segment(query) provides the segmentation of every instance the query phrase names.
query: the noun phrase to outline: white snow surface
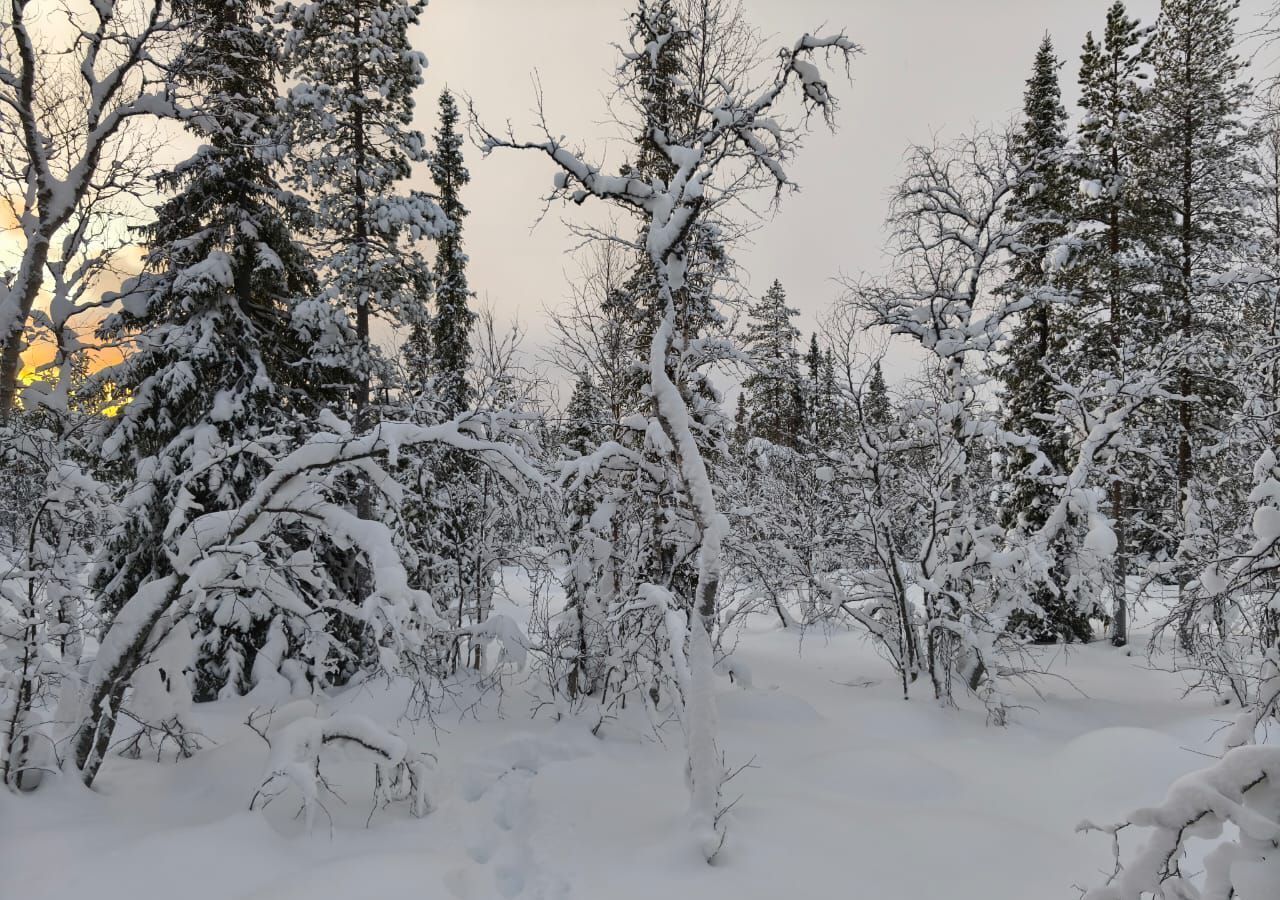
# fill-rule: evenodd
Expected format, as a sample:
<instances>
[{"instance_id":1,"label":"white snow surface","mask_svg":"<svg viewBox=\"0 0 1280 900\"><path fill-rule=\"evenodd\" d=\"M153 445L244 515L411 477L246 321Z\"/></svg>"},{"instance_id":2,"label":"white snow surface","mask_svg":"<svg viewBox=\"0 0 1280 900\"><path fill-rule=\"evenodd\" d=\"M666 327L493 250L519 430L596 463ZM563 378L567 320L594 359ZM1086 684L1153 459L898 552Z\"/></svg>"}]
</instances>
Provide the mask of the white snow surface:
<instances>
[{"instance_id":1,"label":"white snow surface","mask_svg":"<svg viewBox=\"0 0 1280 900\"><path fill-rule=\"evenodd\" d=\"M119 900L181 895L186 900L397 897L651 900L656 897L732 900L861 896L889 900L1020 900L1079 896L1073 885L1098 885L1110 862L1108 837L1075 833L1080 820L1109 821L1162 800L1175 778L1205 766L1223 716L1207 696L1184 696L1180 676L1148 667L1139 642L1127 652L1101 642L1068 650L1044 648L1056 675L1014 696L1023 704L1006 728L990 727L978 703L957 711L935 706L921 682L909 703L867 640L853 631L798 633L762 616L744 632L733 661L752 674L749 686L716 679L720 745L731 769L752 763L725 787L726 800L743 795L730 814L727 846L709 866L688 839L684 747L676 725L658 742L641 719L611 721L593 737L594 720L529 715L539 692L532 671L474 709L466 689L429 724L402 720L408 690L375 681L319 701L279 698L268 737L312 716L361 716L438 758L426 784L432 812L417 820L403 803L372 808L373 772L366 756L325 751L320 764L332 790L309 831L299 816L300 795L284 793L260 813L247 809L272 754L245 722L250 712L273 705L266 692L196 706L190 715L205 748L181 763L109 758L93 792L65 777L29 796L0 791L0 862L7 897L41 900L82 897ZM502 606L501 613L518 618L522 606Z\"/></svg>"}]
</instances>

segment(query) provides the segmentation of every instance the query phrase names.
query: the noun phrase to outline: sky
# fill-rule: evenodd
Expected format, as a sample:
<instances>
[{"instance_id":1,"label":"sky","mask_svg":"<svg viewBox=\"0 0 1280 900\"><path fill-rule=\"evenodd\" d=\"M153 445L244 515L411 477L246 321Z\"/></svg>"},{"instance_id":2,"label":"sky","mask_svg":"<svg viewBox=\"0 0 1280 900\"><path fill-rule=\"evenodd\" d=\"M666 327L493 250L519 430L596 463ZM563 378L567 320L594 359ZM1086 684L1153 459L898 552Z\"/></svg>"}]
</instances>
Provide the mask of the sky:
<instances>
[{"instance_id":1,"label":"sky","mask_svg":"<svg viewBox=\"0 0 1280 900\"><path fill-rule=\"evenodd\" d=\"M1068 108L1075 100L1078 50L1088 30L1102 31L1108 0L745 0L746 15L774 48L792 43L802 34L843 30L866 51L852 65L850 83L841 74L830 81L840 104L835 135L815 130L789 171L799 187L736 254L757 296L777 277L786 287L791 304L800 310L804 340L840 295L838 276L883 271L883 222L889 193L902 174L903 153L910 144L959 134L976 125L1007 123L1017 114L1035 50L1047 30L1065 64L1060 78ZM430 0L416 44L430 59L420 127L434 128L434 97L444 85L471 98L482 121L494 131L509 121L517 133L535 137L535 80L541 84L550 129L615 165L625 154L617 127L609 122L606 93L633 0ZM463 199L472 212L465 226L472 288L505 320L516 316L527 328L530 345L546 341L545 308L563 302L574 266L574 239L562 222L584 214L580 207L554 207L539 224L554 173L549 160L532 153L496 152L485 160L471 147L467 156L473 180ZM1252 25L1270 0L1246 0L1240 11L1243 29ZM1130 0L1130 13L1153 22L1159 0ZM891 352L887 367L892 378L910 365L910 355Z\"/></svg>"},{"instance_id":2,"label":"sky","mask_svg":"<svg viewBox=\"0 0 1280 900\"><path fill-rule=\"evenodd\" d=\"M835 134L816 128L788 172L800 188L771 213L765 196L757 206L769 214L737 255L749 291L758 297L776 277L786 287L790 304L800 310L804 341L842 294L837 278L884 271L883 222L889 194L901 176L904 152L911 143L955 136L976 126L1008 123L1019 111L1025 79L1041 37L1049 32L1065 65L1060 78L1069 108L1075 99L1078 49L1088 29L1102 30L1108 0L743 0L747 16L771 49L790 44L802 33L843 30L865 50L853 63L848 82L840 71L832 73L832 88L840 103ZM435 127L437 94L445 86L472 102L483 123L497 131L509 121L516 133L536 137L536 85L541 85L546 117L553 131L586 150L591 159L615 166L626 155L628 138L610 119L606 96L634 0L430 0L414 42L430 59L415 125L428 134ZM471 145L465 150L473 179L462 198L472 213L465 224L470 280L480 303L493 307L500 321L519 320L527 331L526 348L536 354L548 339L545 309L564 303L576 265L572 252L577 243L563 220L600 219L604 210L554 206L543 215L554 172L549 160L537 154L501 151L485 158ZM891 349L886 368L891 379L900 378L916 365L912 354ZM1242 31L1255 26L1271 0L1245 0L1240 11ZM1129 0L1130 13L1153 22L1160 0ZM1252 73L1258 78L1276 69L1259 61ZM415 178L417 186L430 187L424 167ZM782 109L800 108L794 96ZM37 348L31 361L48 353Z\"/></svg>"}]
</instances>

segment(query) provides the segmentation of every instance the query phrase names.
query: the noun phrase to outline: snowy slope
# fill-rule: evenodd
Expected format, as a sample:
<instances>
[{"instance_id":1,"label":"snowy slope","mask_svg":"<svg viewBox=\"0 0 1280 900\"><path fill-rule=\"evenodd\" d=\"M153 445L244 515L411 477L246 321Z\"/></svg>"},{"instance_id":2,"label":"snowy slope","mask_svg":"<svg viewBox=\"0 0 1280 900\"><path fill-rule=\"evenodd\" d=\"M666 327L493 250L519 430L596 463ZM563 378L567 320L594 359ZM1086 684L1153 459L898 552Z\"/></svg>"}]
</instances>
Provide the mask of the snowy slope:
<instances>
[{"instance_id":1,"label":"snowy slope","mask_svg":"<svg viewBox=\"0 0 1280 900\"><path fill-rule=\"evenodd\" d=\"M715 867L705 865L688 839L681 739L674 730L662 745L643 729L613 722L593 738L588 723L530 716L532 684L464 712L449 706L431 726L397 726L415 747L439 756L429 787L435 811L413 820L401 804L371 813L372 770L365 758L326 756L325 772L334 791L309 834L301 827L296 793L282 796L260 814L247 807L265 769L268 748L243 722L255 703L245 698L196 708L207 746L194 759L174 764L112 758L95 794L66 779L29 797L0 793L0 863L10 895L28 900L90 896L103 899L169 896L179 882L185 900L240 898L355 898L369 896L447 898L760 898L845 896L1003 900L1077 896L1072 884L1095 883L1108 861L1106 839L1073 833L1081 818L1103 821L1160 798L1175 775L1203 766L1217 722L1207 697L1183 698L1179 676L1146 668L1144 659L1098 643L1054 660L1055 675L1026 690L1012 725L988 728L981 710L942 711L922 695L907 703L868 644L852 633L796 635L761 621L738 646L754 686L720 684L721 743L732 767L753 761L727 788L743 797L731 814L730 843ZM381 686L350 691L326 711L353 711L390 725L404 707L405 697ZM308 700L279 707L271 729L316 710Z\"/></svg>"}]
</instances>

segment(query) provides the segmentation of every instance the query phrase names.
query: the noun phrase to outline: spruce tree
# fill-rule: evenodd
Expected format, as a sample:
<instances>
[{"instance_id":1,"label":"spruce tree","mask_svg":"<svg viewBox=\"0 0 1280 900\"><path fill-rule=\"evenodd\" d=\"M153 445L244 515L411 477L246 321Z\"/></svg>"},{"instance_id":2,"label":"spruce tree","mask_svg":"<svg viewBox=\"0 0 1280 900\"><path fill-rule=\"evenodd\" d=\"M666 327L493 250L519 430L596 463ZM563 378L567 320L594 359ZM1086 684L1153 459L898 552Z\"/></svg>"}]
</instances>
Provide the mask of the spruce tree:
<instances>
[{"instance_id":1,"label":"spruce tree","mask_svg":"<svg viewBox=\"0 0 1280 900\"><path fill-rule=\"evenodd\" d=\"M820 396L822 400L822 415L820 419L823 437L819 443L819 449L837 446L845 436L845 431L849 423L845 417L837 386L832 348L828 347L823 354Z\"/></svg>"},{"instance_id":2,"label":"spruce tree","mask_svg":"<svg viewBox=\"0 0 1280 900\"><path fill-rule=\"evenodd\" d=\"M467 212L460 199L460 190L471 180L461 153L462 137L457 131L458 109L452 94L447 89L441 92L439 103L439 123L430 162L431 177L436 187L439 204L450 225L436 240L437 251L433 274L435 281L435 313L431 327L437 393L445 416L453 416L465 409L471 394L467 381L467 369L470 353L471 331L476 317L469 307L470 294L466 273L467 258L462 245L462 224Z\"/></svg>"},{"instance_id":3,"label":"spruce tree","mask_svg":"<svg viewBox=\"0 0 1280 900\"><path fill-rule=\"evenodd\" d=\"M803 388L799 371L799 358L794 346L799 333L791 321L798 311L787 306L785 292L779 281L775 280L759 302L750 307L751 322L743 342L752 370L743 383L752 434L781 446L797 447L802 439L804 427Z\"/></svg>"},{"instance_id":4,"label":"spruce tree","mask_svg":"<svg viewBox=\"0 0 1280 900\"><path fill-rule=\"evenodd\" d=\"M1006 475L1009 486L1002 516L1006 527L1039 528L1046 520L1055 496L1054 477L1063 475L1069 466L1066 437L1056 425L1054 374L1062 368L1065 330L1056 301L1060 286L1046 269L1045 258L1064 240L1070 228L1072 192L1064 158L1067 114L1062 104L1058 76L1059 65L1050 37L1046 34L1038 49L1024 95L1023 122L1016 135L1013 153L1022 173L1007 215L1020 225L1020 245L1015 254L1011 276L1003 288L1029 304L1006 343L1003 367L1005 428L1034 439L1039 452L1048 463L1048 472L1042 471L1034 454L1017 448L1011 452ZM1067 591L1064 561L1058 560L1050 567L1050 581L1031 598L1044 615L1022 613L1011 626L1040 640L1087 640L1090 635L1089 623Z\"/></svg>"},{"instance_id":5,"label":"spruce tree","mask_svg":"<svg viewBox=\"0 0 1280 900\"><path fill-rule=\"evenodd\" d=\"M605 638L604 608L600 601L603 572L598 550L603 541L598 541L593 528L593 518L601 502L604 486L594 477L566 497L566 523L569 570L564 582L567 597L563 633L558 636L567 646L566 657L571 660L566 678L566 689L571 697L594 693L601 675L601 646ZM567 410L563 439L563 452L571 460L585 456L595 451L601 440L601 423L604 417L603 401L588 371L584 370L577 377Z\"/></svg>"},{"instance_id":6,"label":"spruce tree","mask_svg":"<svg viewBox=\"0 0 1280 900\"><path fill-rule=\"evenodd\" d=\"M893 414L892 402L889 396L880 360L876 360L872 368L871 376L867 384L866 394L863 403L863 416L867 426L881 433L887 429L892 420Z\"/></svg>"},{"instance_id":7,"label":"spruce tree","mask_svg":"<svg viewBox=\"0 0 1280 900\"><path fill-rule=\"evenodd\" d=\"M826 400L823 389L823 358L816 333L811 333L811 338L804 360L807 379L804 409L804 421L803 438L814 446L820 446L825 438Z\"/></svg>"},{"instance_id":8,"label":"spruce tree","mask_svg":"<svg viewBox=\"0 0 1280 900\"><path fill-rule=\"evenodd\" d=\"M1144 204L1140 202L1138 159L1143 142L1144 84L1150 53L1149 29L1128 16L1124 3L1118 0L1109 8L1101 43L1089 32L1082 50L1079 76L1081 119L1072 168L1082 184L1076 203L1076 216L1088 238L1077 247L1067 275L1077 296L1077 311L1072 318L1074 369L1083 375L1096 370L1123 379L1135 372L1162 336L1154 294L1143 289L1149 277ZM1150 533L1139 533L1139 523L1160 518L1140 515L1134 506L1161 496L1146 453L1115 453L1106 484L1117 547L1112 567L1112 643L1120 647L1127 643L1128 625L1127 585L1130 559L1143 545L1152 546ZM1137 449L1144 443L1143 413L1136 418L1129 447Z\"/></svg>"},{"instance_id":9,"label":"spruce tree","mask_svg":"<svg viewBox=\"0 0 1280 900\"><path fill-rule=\"evenodd\" d=\"M194 155L158 179L168 196L147 233L146 270L122 290L123 311L104 322L103 335L133 343L134 351L100 378L130 398L110 424L101 453L109 470L136 478L123 502L124 518L105 546L94 582L107 614L113 614L147 582L171 574L171 537L197 516L240 506L264 472L263 456L287 447L298 416L311 416L320 397L306 378L320 373L309 353L316 335L296 330L295 303L315 290L311 259L291 233L294 199L276 181L281 149L277 111L277 43L259 20L267 6L258 0L187 0L178 7L188 34L175 66L177 88L188 108L184 125L200 144ZM197 698L210 699L225 687L237 693L251 686L256 657L273 627L277 641L297 650L310 627L299 616L279 614L261 591L232 590L204 597L196 608ZM281 582L298 596L309 596L308 576L285 562L293 551L282 543L263 543ZM326 664L321 654L312 657L313 675Z\"/></svg>"},{"instance_id":10,"label":"spruce tree","mask_svg":"<svg viewBox=\"0 0 1280 900\"><path fill-rule=\"evenodd\" d=\"M1212 465L1220 435L1240 398L1231 385L1231 366L1242 316L1238 296L1219 282L1243 258L1252 239L1249 164L1255 135L1242 119L1252 88L1242 77L1242 63L1235 54L1235 0L1164 0L1152 49L1153 83L1148 100L1141 175L1144 202L1149 206L1148 245L1164 305L1162 326L1183 348L1179 369L1168 390L1178 395L1165 426L1166 434L1176 435L1176 454L1170 465L1173 508L1164 510L1170 532L1182 543L1194 544L1197 514L1191 512L1218 479ZM1179 587L1195 574L1186 559L1178 568ZM1191 635L1183 628L1184 645Z\"/></svg>"},{"instance_id":11,"label":"spruce tree","mask_svg":"<svg viewBox=\"0 0 1280 900\"><path fill-rule=\"evenodd\" d=\"M423 287L431 278L414 246L418 240L440 234L447 220L426 194L402 188L416 164L427 159L425 138L412 127L415 91L422 83L425 57L413 49L407 32L419 22L424 0L317 0L284 6L278 14L289 27L286 38L288 75L295 83L289 93L294 185L312 201L313 221L310 237L326 296L335 299L354 322L354 338L348 354L352 407L358 428L366 428L378 419L370 404L395 386L393 372L372 341L372 320L377 316L400 328L420 327L424 318Z\"/></svg>"}]
</instances>

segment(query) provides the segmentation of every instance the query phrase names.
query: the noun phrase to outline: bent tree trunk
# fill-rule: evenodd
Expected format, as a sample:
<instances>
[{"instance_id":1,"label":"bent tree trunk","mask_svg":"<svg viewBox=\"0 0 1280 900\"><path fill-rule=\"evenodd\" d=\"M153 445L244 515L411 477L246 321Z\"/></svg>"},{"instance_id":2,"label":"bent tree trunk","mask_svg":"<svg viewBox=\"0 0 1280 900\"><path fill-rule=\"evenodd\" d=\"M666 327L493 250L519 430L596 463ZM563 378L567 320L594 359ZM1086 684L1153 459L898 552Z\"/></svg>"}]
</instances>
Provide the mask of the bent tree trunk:
<instances>
[{"instance_id":1,"label":"bent tree trunk","mask_svg":"<svg viewBox=\"0 0 1280 900\"><path fill-rule=\"evenodd\" d=\"M71 762L87 786L92 786L107 754L122 699L133 674L145 661L149 648L162 639L166 615L170 629L181 618L180 614L170 614L170 609L180 596L184 582L175 576L168 576L146 584L122 607L105 634L83 692L72 735Z\"/></svg>"}]
</instances>

